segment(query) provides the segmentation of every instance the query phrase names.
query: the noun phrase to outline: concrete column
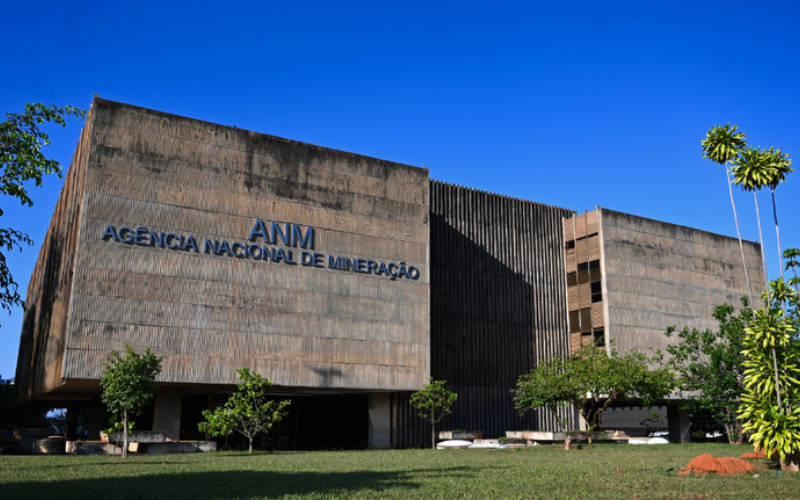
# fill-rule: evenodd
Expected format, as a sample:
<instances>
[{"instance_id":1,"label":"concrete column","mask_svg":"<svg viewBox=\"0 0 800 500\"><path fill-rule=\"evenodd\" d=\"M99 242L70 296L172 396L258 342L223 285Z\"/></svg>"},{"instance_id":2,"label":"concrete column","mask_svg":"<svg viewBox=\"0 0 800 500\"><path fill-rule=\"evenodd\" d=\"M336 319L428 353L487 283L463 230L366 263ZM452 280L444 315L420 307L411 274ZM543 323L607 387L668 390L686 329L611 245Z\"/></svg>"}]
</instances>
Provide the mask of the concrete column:
<instances>
[{"instance_id":1,"label":"concrete column","mask_svg":"<svg viewBox=\"0 0 800 500\"><path fill-rule=\"evenodd\" d=\"M90 441L100 441L100 431L105 429L107 423L105 418L106 408L99 395L91 398L90 409L90 414L88 426L88 434L87 439Z\"/></svg>"},{"instance_id":2,"label":"concrete column","mask_svg":"<svg viewBox=\"0 0 800 500\"><path fill-rule=\"evenodd\" d=\"M667 405L667 411L668 425L670 442L675 443L686 443L691 442L691 436L689 416L688 410L682 410L674 405Z\"/></svg>"},{"instance_id":3,"label":"concrete column","mask_svg":"<svg viewBox=\"0 0 800 500\"><path fill-rule=\"evenodd\" d=\"M389 449L391 446L391 393L371 393L369 396L369 449Z\"/></svg>"},{"instance_id":4,"label":"concrete column","mask_svg":"<svg viewBox=\"0 0 800 500\"><path fill-rule=\"evenodd\" d=\"M180 428L182 401L182 389L169 387L159 387L155 394L153 424L153 431L167 432L167 439L175 441L180 440Z\"/></svg>"}]
</instances>

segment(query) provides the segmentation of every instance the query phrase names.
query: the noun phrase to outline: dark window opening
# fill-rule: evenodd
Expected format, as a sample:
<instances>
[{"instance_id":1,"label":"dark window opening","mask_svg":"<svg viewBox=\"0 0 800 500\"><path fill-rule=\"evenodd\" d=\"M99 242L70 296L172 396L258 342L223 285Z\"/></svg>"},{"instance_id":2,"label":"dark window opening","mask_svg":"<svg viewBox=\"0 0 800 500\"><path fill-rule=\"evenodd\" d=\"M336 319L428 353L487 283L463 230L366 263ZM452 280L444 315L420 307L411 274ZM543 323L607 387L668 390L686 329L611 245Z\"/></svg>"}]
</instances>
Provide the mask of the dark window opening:
<instances>
[{"instance_id":1,"label":"dark window opening","mask_svg":"<svg viewBox=\"0 0 800 500\"><path fill-rule=\"evenodd\" d=\"M591 303L602 302L602 287L600 281L595 281L590 283L591 289Z\"/></svg>"},{"instance_id":2,"label":"dark window opening","mask_svg":"<svg viewBox=\"0 0 800 500\"><path fill-rule=\"evenodd\" d=\"M569 249L574 249L575 247L575 240L570 240L566 242L566 248Z\"/></svg>"},{"instance_id":3,"label":"dark window opening","mask_svg":"<svg viewBox=\"0 0 800 500\"><path fill-rule=\"evenodd\" d=\"M570 333L580 332L580 324L579 311L569 311L569 317Z\"/></svg>"},{"instance_id":4,"label":"dark window opening","mask_svg":"<svg viewBox=\"0 0 800 500\"><path fill-rule=\"evenodd\" d=\"M567 274L567 285L570 286L574 286L578 284L577 278L577 274L576 272L572 272Z\"/></svg>"},{"instance_id":5,"label":"dark window opening","mask_svg":"<svg viewBox=\"0 0 800 500\"><path fill-rule=\"evenodd\" d=\"M590 308L586 308L579 311L580 313L580 327L582 332L591 331L592 327L592 323L591 310Z\"/></svg>"},{"instance_id":6,"label":"dark window opening","mask_svg":"<svg viewBox=\"0 0 800 500\"><path fill-rule=\"evenodd\" d=\"M601 278L600 263L598 259L590 262L579 263L577 267L578 271L578 282L582 284L600 280Z\"/></svg>"},{"instance_id":7,"label":"dark window opening","mask_svg":"<svg viewBox=\"0 0 800 500\"><path fill-rule=\"evenodd\" d=\"M604 329L602 328L596 328L593 333L595 344L596 346L601 347L605 346L605 342Z\"/></svg>"}]
</instances>

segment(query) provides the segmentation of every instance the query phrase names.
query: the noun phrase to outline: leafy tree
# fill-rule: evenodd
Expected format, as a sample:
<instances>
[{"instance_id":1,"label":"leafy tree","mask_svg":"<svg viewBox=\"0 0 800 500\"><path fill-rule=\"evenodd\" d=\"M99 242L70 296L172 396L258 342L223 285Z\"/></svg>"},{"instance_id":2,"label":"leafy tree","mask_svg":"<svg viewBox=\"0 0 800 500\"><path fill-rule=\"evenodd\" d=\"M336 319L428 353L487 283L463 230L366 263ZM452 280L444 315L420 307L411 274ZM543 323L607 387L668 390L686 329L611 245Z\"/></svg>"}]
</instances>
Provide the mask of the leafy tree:
<instances>
[{"instance_id":1,"label":"leafy tree","mask_svg":"<svg viewBox=\"0 0 800 500\"><path fill-rule=\"evenodd\" d=\"M793 338L797 331L797 299L794 295L789 302L794 306L785 312L777 300L772 303L772 307L758 310L745 330L744 351L744 390L739 415L744 422L743 429L750 432L750 440L757 448L763 448L768 457L778 454L783 470L800 471L800 348Z\"/></svg>"},{"instance_id":2,"label":"leafy tree","mask_svg":"<svg viewBox=\"0 0 800 500\"><path fill-rule=\"evenodd\" d=\"M765 184L770 187L775 225L779 257L781 264L783 259L781 244L775 195L775 189L780 183L785 182L785 175L795 171L791 168L792 160L788 158L789 154L775 149L771 147L766 153L768 156L768 161L770 165L769 176ZM781 278L784 278L783 271L783 266L780 267Z\"/></svg>"},{"instance_id":3,"label":"leafy tree","mask_svg":"<svg viewBox=\"0 0 800 500\"><path fill-rule=\"evenodd\" d=\"M741 444L743 438L742 423L737 414L743 389L743 363L745 359L742 353L744 338L744 329L753 313L749 306L747 298L742 297L742 308L736 316L734 306L726 304L716 307L712 316L719 322L719 331L691 329L686 328L676 333L675 327L668 328L666 333L667 337L677 336L679 343L667 346L666 350L671 356L669 364L676 372L678 385L685 399L684 407L694 414L707 415L724 426L730 444Z\"/></svg>"},{"instance_id":4,"label":"leafy tree","mask_svg":"<svg viewBox=\"0 0 800 500\"><path fill-rule=\"evenodd\" d=\"M662 366L649 367L660 363L661 357L657 355L650 359L634 349L622 356L615 350L607 351L592 344L568 356L556 356L538 366L528 374L519 377L515 391L515 406L521 413L546 404L554 411L553 406L564 406L572 402L586 422L590 433L601 425L603 413L614 400L625 398L640 399L645 406L657 399L665 397L675 386L674 375L670 369Z\"/></svg>"},{"instance_id":5,"label":"leafy tree","mask_svg":"<svg viewBox=\"0 0 800 500\"><path fill-rule=\"evenodd\" d=\"M528 374L520 376L515 391L515 407L522 415L529 410L535 410L539 408L545 408L552 414L559 430L565 435L565 450L571 449L571 431L573 426L570 422L568 414L563 417L559 409L566 407L572 402L585 396L575 382L566 365L568 358L564 357L556 357L540 364Z\"/></svg>"},{"instance_id":6,"label":"leafy tree","mask_svg":"<svg viewBox=\"0 0 800 500\"><path fill-rule=\"evenodd\" d=\"M252 373L249 368L245 367L236 371L241 381L237 386L237 390L222 407L216 408L213 412L209 410L202 411L206 421L200 423L198 427L201 432L210 432L212 436L227 436L235 431L249 439L249 453L253 453L253 439L260 432L267 431L284 417L286 413L285 407L290 404L290 400L277 401L268 399L267 393L273 387L273 382L257 373Z\"/></svg>"},{"instance_id":7,"label":"leafy tree","mask_svg":"<svg viewBox=\"0 0 800 500\"><path fill-rule=\"evenodd\" d=\"M457 398L457 394L454 393L445 388L446 381L443 380L437 381L430 377L429 384L425 385L423 389L412 394L410 401L411 405L418 410L418 415L432 424L432 449L435 449L435 424L451 412L451 408Z\"/></svg>"},{"instance_id":8,"label":"leafy tree","mask_svg":"<svg viewBox=\"0 0 800 500\"><path fill-rule=\"evenodd\" d=\"M730 197L732 205L742 261L748 290L748 297L751 304L753 303L750 288L750 284L736 208L734 199L728 162L737 156L741 148L745 147L746 134L737 131L738 125L727 125L721 126L714 126L706 135L706 139L702 140L703 156L720 165L725 165L726 177L726 183L728 184Z\"/></svg>"},{"instance_id":9,"label":"leafy tree","mask_svg":"<svg viewBox=\"0 0 800 500\"><path fill-rule=\"evenodd\" d=\"M788 283L794 287L796 292L800 295L800 279L797 274L797 269L800 268L800 249L794 248L789 248L783 252L783 256L787 261L785 265L786 270L792 269L793 271L794 277L790 279Z\"/></svg>"},{"instance_id":10,"label":"leafy tree","mask_svg":"<svg viewBox=\"0 0 800 500\"><path fill-rule=\"evenodd\" d=\"M103 402L114 415L117 421L122 417L120 424L123 435L123 458L127 458L128 446L128 434L130 430L129 417L140 413L153 398L156 389L154 381L161 369L162 358L155 357L148 346L142 355L135 352L133 347L126 344L124 359L117 350L112 350L108 358L108 362L103 365L105 369L100 381L103 388L102 398Z\"/></svg>"},{"instance_id":11,"label":"leafy tree","mask_svg":"<svg viewBox=\"0 0 800 500\"><path fill-rule=\"evenodd\" d=\"M757 192L769 182L773 177L770 172L772 169L770 155L759 148L753 148L746 146L740 150L739 156L732 160L734 178L733 183L739 185L743 190L753 192L761 247L762 266L763 270L765 283L768 283L767 265L764 250L764 241L757 195Z\"/></svg>"},{"instance_id":12,"label":"leafy tree","mask_svg":"<svg viewBox=\"0 0 800 500\"><path fill-rule=\"evenodd\" d=\"M24 114L7 113L7 121L0 123L0 193L19 199L22 205L32 206L33 202L25 186L25 182L33 180L37 187L41 186L44 175L54 173L61 177L61 166L57 161L46 158L41 151L42 146L50 145L49 136L38 127L46 121L66 126L65 118L72 115L82 120L86 115L86 111L70 106L63 107L48 106L38 103L26 105ZM2 250L22 249L23 244L30 245L34 243L26 233L10 228L0 228L0 306L10 312L13 306L24 305L18 291L18 286L7 266L6 257ZM0 217L4 211L0 209Z\"/></svg>"}]
</instances>

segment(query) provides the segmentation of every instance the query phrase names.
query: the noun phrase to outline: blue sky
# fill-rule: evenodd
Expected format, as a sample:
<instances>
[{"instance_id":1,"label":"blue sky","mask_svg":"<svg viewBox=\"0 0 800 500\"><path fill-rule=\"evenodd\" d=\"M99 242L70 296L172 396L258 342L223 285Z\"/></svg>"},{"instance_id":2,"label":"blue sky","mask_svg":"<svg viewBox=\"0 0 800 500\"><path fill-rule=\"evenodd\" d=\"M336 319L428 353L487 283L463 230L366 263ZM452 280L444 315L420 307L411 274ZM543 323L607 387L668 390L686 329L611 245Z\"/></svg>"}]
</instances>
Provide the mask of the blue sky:
<instances>
[{"instance_id":1,"label":"blue sky","mask_svg":"<svg viewBox=\"0 0 800 500\"><path fill-rule=\"evenodd\" d=\"M94 93L109 99L427 168L434 179L582 211L604 207L733 236L735 229L723 168L703 159L699 142L712 125L738 123L753 145L780 147L798 161L800 151L800 2L482 2L205 2L42 2L11 2L3 8L4 53L0 68L0 112L20 112L28 101L88 108ZM23 295L63 181L53 176L31 191L36 206L24 209L10 199L0 200L5 213L0 224L27 231L38 244L8 258ZM794 173L777 191L783 247L800 247L800 173ZM0 376L14 376L22 312L17 309L10 317L0 311ZM82 125L73 119L65 130L52 129L53 144L44 151L68 167ZM778 275L778 261L768 193L760 195L770 276ZM752 193L735 192L744 239L758 240Z\"/></svg>"}]
</instances>

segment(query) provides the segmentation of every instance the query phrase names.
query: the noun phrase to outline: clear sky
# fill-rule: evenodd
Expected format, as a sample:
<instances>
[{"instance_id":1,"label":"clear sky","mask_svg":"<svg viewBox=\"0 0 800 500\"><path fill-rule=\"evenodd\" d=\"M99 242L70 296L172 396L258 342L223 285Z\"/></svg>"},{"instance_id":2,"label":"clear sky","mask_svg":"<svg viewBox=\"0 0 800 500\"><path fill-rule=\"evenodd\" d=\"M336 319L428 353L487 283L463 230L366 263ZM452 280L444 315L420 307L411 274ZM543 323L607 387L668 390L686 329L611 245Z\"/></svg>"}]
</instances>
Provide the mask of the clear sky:
<instances>
[{"instance_id":1,"label":"clear sky","mask_svg":"<svg viewBox=\"0 0 800 500\"><path fill-rule=\"evenodd\" d=\"M753 145L780 147L800 163L800 2L677 1L665 2L263 2L62 2L5 2L2 14L4 48L0 66L0 112L21 112L27 102L88 107L95 92L103 98L427 168L434 179L582 211L599 206L733 236L735 229L723 168L702 158L700 141L712 125L737 123ZM0 225L28 231L37 245L8 257L23 296L63 181L51 176L42 188L31 189L35 207L22 209L14 200L2 199ZM800 172L776 190L784 247L800 247ZM14 377L22 313L18 309L10 316L0 311L0 376ZM68 166L82 125L73 119L65 130L55 130L46 153ZM769 194L763 191L760 198L770 276L778 276L778 260ZM752 193L735 192L744 239L759 239Z\"/></svg>"}]
</instances>

